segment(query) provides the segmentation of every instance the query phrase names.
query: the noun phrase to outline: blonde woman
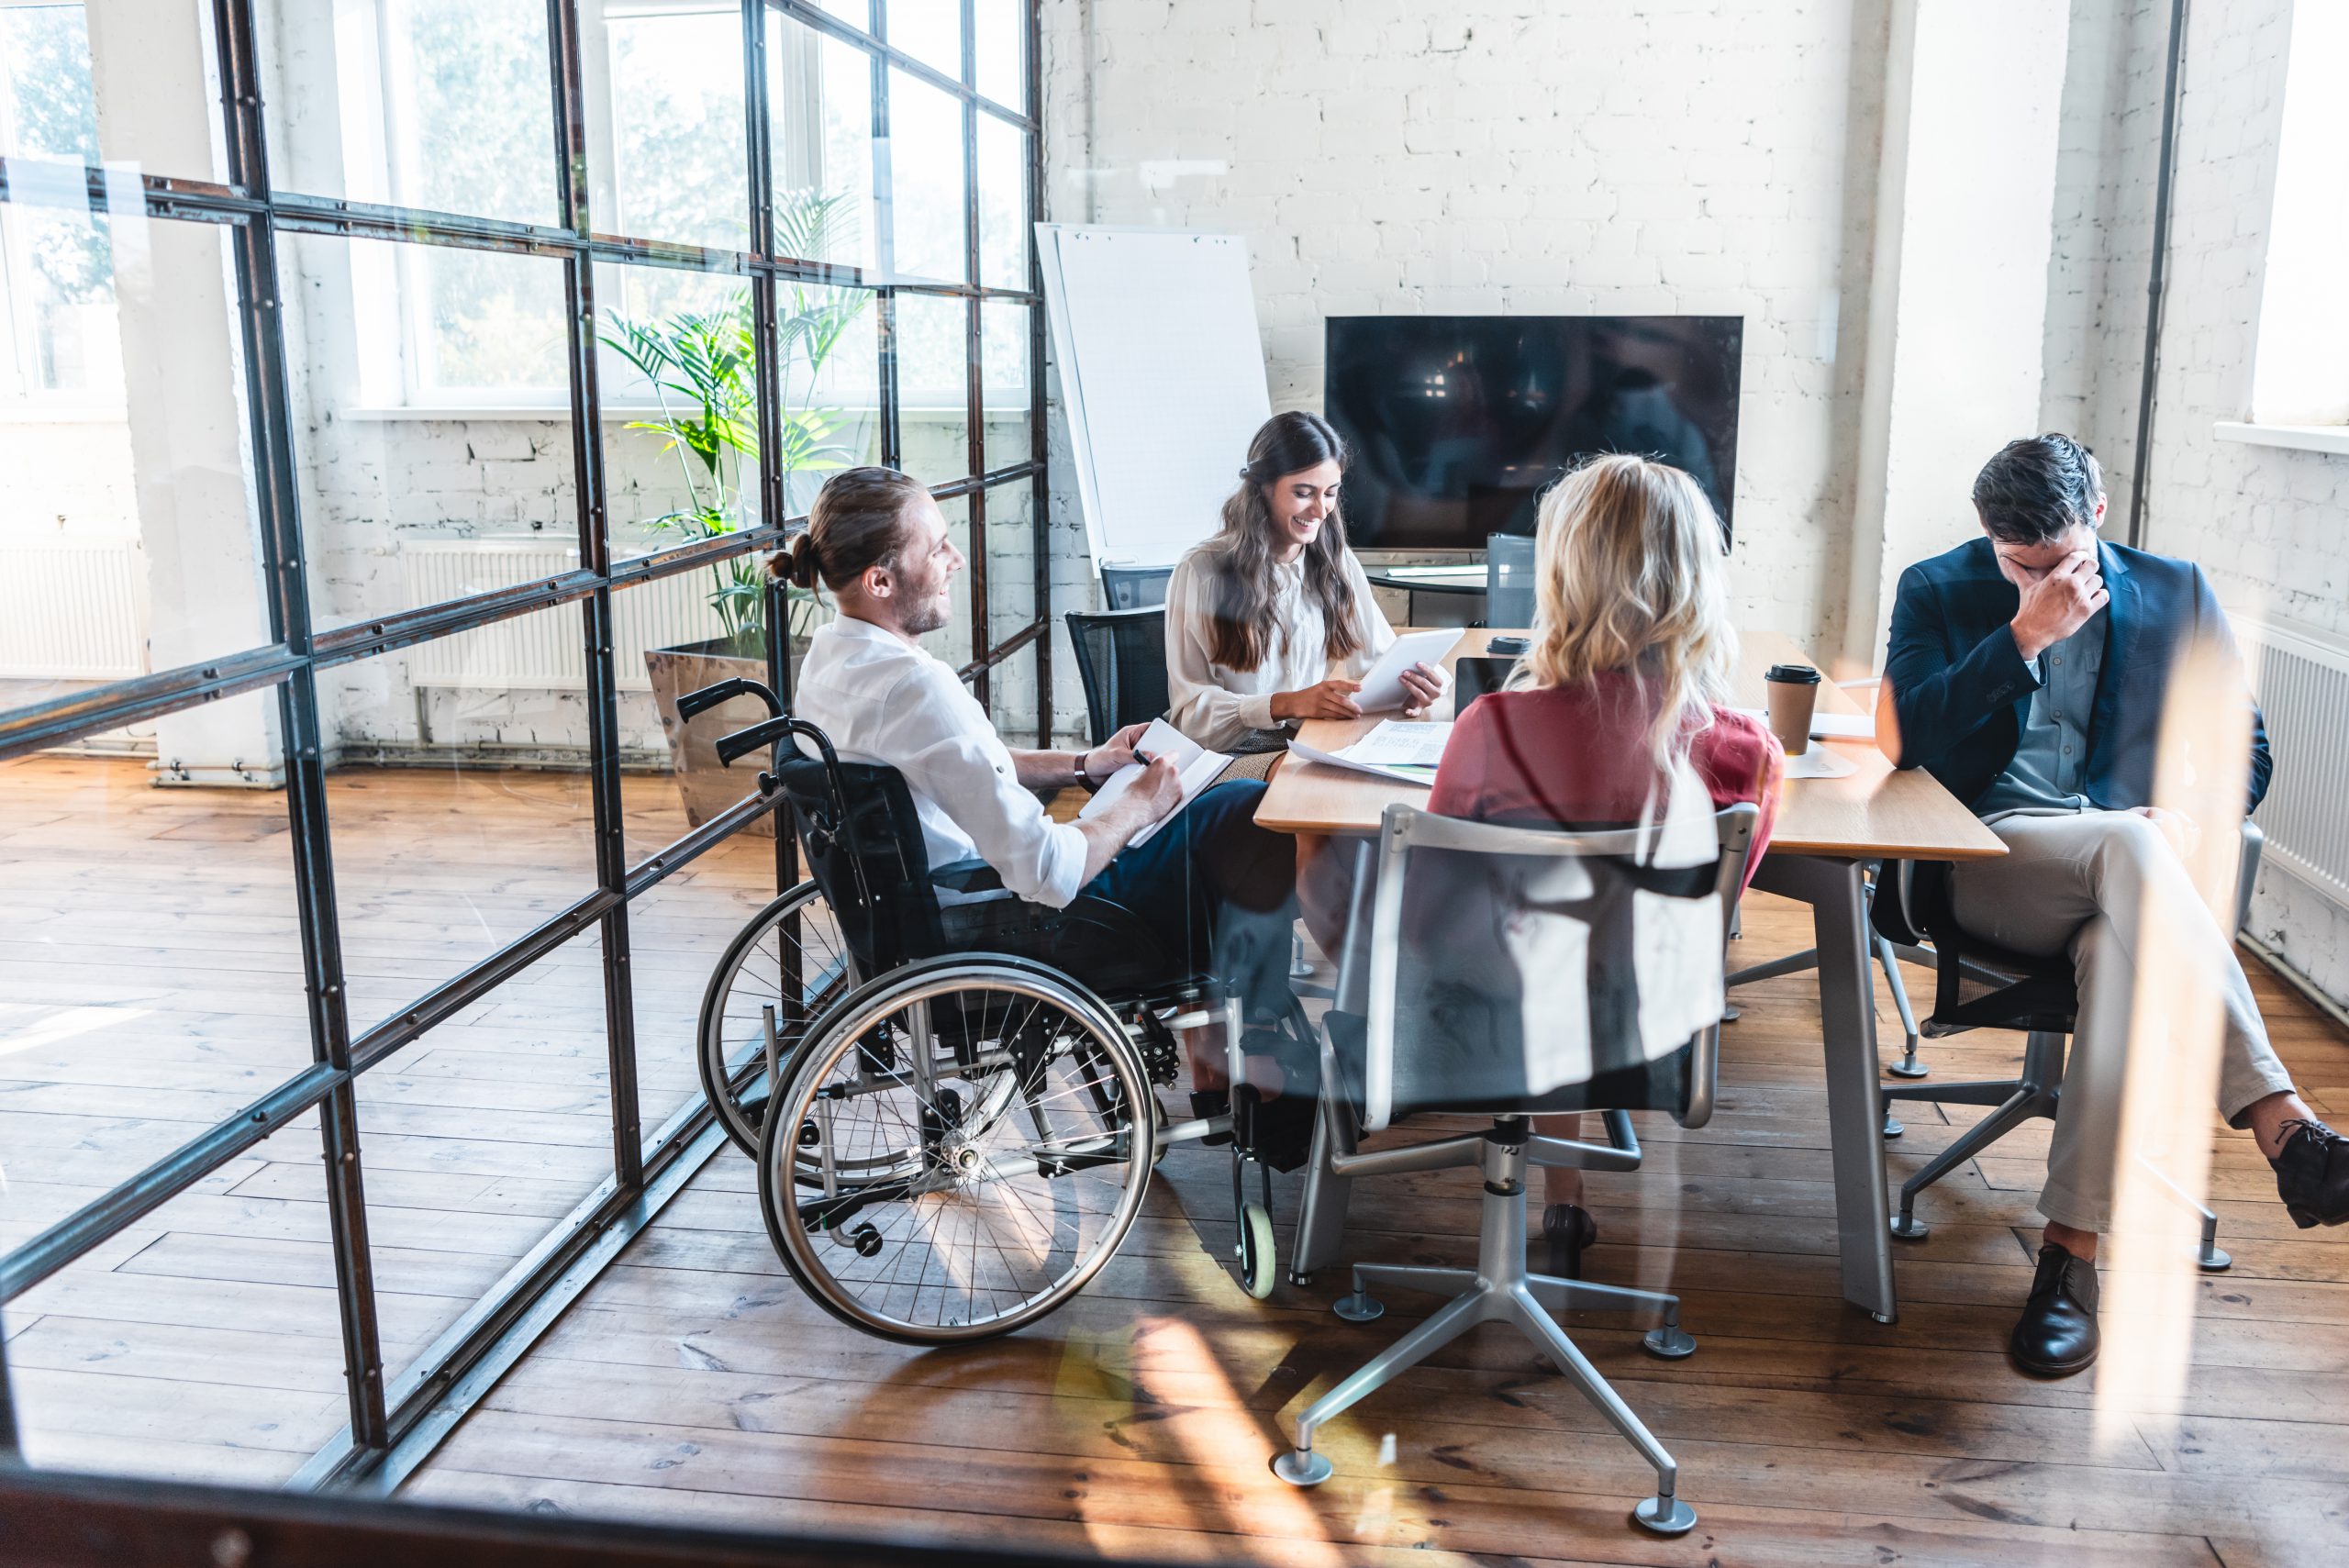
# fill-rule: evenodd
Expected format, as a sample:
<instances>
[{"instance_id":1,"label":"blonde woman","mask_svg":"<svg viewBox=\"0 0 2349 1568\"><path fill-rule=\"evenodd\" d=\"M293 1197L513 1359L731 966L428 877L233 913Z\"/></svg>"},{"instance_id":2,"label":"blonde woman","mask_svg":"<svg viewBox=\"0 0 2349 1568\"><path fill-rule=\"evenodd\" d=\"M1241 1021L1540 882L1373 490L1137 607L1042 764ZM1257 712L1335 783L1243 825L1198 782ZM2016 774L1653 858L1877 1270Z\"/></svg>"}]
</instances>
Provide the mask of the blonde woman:
<instances>
[{"instance_id":1,"label":"blonde woman","mask_svg":"<svg viewBox=\"0 0 2349 1568\"><path fill-rule=\"evenodd\" d=\"M1302 719L1358 717L1359 677L1395 639L1359 562L1346 544L1338 502L1346 452L1329 421L1308 412L1287 412L1268 419L1252 439L1238 487L1223 506L1221 529L1183 557L1168 580L1165 630L1171 725L1204 747L1232 752L1277 752ZM1445 689L1443 673L1420 663L1403 674L1411 717L1420 715Z\"/></svg>"},{"instance_id":2,"label":"blonde woman","mask_svg":"<svg viewBox=\"0 0 2349 1568\"><path fill-rule=\"evenodd\" d=\"M1720 522L1700 487L1683 471L1634 456L1603 456L1563 479L1542 501L1536 543L1537 604L1531 647L1506 690L1479 698L1459 717L1434 782L1429 810L1479 820L1596 827L1632 824L1653 814L1666 776L1687 763L1709 792L1715 810L1748 801L1761 807L1748 875L1769 839L1784 773L1783 751L1763 724L1728 706L1736 640L1727 619ZM1581 1249L1597 1240L1577 1171L1544 1167L1544 1229L1553 1273L1578 1278ZM1579 1117L1540 1118L1553 1135L1576 1137Z\"/></svg>"}]
</instances>

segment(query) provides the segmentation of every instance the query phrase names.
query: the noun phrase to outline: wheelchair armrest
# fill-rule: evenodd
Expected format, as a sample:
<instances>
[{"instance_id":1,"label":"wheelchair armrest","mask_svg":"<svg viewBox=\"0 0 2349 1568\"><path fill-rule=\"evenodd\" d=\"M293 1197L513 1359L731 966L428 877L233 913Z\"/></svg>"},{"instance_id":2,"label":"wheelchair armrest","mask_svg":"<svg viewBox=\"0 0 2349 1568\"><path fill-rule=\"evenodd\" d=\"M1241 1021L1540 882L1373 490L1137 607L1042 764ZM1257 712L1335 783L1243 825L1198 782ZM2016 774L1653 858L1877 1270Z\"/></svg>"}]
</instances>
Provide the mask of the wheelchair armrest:
<instances>
[{"instance_id":1,"label":"wheelchair armrest","mask_svg":"<svg viewBox=\"0 0 2349 1568\"><path fill-rule=\"evenodd\" d=\"M972 859L933 868L929 877L933 886L965 894L1001 890L1004 884L996 870L983 860Z\"/></svg>"}]
</instances>

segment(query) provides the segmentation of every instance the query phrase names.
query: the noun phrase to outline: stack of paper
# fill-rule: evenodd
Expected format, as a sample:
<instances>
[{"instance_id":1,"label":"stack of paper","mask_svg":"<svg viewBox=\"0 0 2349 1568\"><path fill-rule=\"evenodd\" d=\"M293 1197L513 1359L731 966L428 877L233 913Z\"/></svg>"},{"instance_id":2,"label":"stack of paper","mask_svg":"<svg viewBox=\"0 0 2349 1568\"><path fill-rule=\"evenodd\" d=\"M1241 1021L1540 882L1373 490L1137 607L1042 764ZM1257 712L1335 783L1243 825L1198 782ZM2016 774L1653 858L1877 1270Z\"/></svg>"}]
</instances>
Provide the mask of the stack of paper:
<instances>
[{"instance_id":1,"label":"stack of paper","mask_svg":"<svg viewBox=\"0 0 2349 1568\"><path fill-rule=\"evenodd\" d=\"M1163 755L1174 762L1182 781L1181 799L1173 810L1135 835L1129 845L1142 845L1224 771L1231 757L1202 748L1161 719L1152 721L1134 749L1140 761L1120 767L1078 813L1080 819L1090 818L1116 804L1142 774L1145 762Z\"/></svg>"},{"instance_id":2,"label":"stack of paper","mask_svg":"<svg viewBox=\"0 0 2349 1568\"><path fill-rule=\"evenodd\" d=\"M1326 752L1297 740L1291 745L1292 753L1300 758L1415 784L1431 784L1453 725L1447 721L1417 722L1390 720L1381 721L1372 731L1337 752Z\"/></svg>"}]
</instances>

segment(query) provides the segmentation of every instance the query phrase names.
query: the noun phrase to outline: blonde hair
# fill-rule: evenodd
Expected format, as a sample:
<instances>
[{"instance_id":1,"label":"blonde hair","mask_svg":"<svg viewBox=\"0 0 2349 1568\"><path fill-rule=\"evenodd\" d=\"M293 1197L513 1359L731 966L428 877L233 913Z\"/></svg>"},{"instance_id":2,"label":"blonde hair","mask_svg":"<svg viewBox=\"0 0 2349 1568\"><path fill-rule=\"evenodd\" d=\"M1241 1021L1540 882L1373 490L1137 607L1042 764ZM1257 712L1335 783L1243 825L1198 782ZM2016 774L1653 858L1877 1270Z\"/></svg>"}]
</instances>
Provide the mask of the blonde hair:
<instances>
[{"instance_id":1,"label":"blonde hair","mask_svg":"<svg viewBox=\"0 0 2349 1568\"><path fill-rule=\"evenodd\" d=\"M1713 507L1695 480L1679 469L1634 456L1609 455L1594 460L1560 481L1540 503L1536 548L1537 604L1531 648L1514 684L1545 688L1576 684L1606 672L1627 672L1657 706L1649 741L1658 767L1667 766L1712 720L1712 707L1729 702L1737 640L1727 617L1720 528Z\"/></svg>"}]
</instances>

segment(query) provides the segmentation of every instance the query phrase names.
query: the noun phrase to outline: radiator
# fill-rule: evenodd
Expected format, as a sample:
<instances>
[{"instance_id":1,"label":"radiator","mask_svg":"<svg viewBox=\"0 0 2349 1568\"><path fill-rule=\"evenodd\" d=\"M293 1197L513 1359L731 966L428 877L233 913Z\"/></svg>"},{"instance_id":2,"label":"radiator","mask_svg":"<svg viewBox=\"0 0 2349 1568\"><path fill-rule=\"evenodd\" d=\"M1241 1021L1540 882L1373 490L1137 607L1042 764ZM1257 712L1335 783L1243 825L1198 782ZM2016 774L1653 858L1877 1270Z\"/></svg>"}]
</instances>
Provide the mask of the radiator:
<instances>
[{"instance_id":1,"label":"radiator","mask_svg":"<svg viewBox=\"0 0 2349 1568\"><path fill-rule=\"evenodd\" d=\"M117 679L148 673L145 559L135 539L0 544L0 678L47 679Z\"/></svg>"},{"instance_id":2,"label":"radiator","mask_svg":"<svg viewBox=\"0 0 2349 1568\"><path fill-rule=\"evenodd\" d=\"M410 678L416 685L500 690L578 690L585 684L583 618L577 605L522 615L408 650ZM456 540L404 541L401 555L410 606L420 607L571 571L577 567L576 550L532 544ZM717 634L717 618L705 601L713 584L707 570L696 570L614 593L617 684L623 691L650 690L643 657L645 651L705 639Z\"/></svg>"},{"instance_id":3,"label":"radiator","mask_svg":"<svg viewBox=\"0 0 2349 1568\"><path fill-rule=\"evenodd\" d=\"M2275 784L2254 817L2268 838L2265 853L2344 907L2349 906L2349 646L2311 630L2250 621L2235 622L2248 673L2262 707L2276 761Z\"/></svg>"}]
</instances>

